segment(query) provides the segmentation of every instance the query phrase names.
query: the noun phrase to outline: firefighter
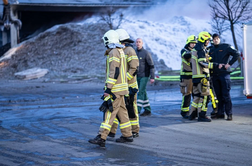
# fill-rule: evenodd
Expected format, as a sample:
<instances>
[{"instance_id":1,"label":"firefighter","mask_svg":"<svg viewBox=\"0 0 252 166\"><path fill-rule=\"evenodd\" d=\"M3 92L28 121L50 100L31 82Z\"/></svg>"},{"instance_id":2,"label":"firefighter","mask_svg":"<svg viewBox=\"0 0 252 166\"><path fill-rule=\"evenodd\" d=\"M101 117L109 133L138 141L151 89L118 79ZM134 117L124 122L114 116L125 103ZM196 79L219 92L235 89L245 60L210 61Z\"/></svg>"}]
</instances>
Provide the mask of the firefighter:
<instances>
[{"instance_id":1,"label":"firefighter","mask_svg":"<svg viewBox=\"0 0 252 166\"><path fill-rule=\"evenodd\" d=\"M192 74L193 88L193 92L194 96L189 115L189 120L194 120L197 116L197 109L198 111L198 121L203 122L211 122L211 119L206 116L208 101L209 103L209 73L209 69L220 67L222 67L222 64L218 64L213 62L208 63L206 60L207 49L206 49L208 44L209 44L211 37L211 36L208 32L204 31L203 31L199 33L198 37L198 41L192 52L192 56L191 60L192 66L193 76Z\"/></svg>"},{"instance_id":2,"label":"firefighter","mask_svg":"<svg viewBox=\"0 0 252 166\"><path fill-rule=\"evenodd\" d=\"M232 119L232 103L230 95L231 84L230 75L231 72L230 67L234 62L238 59L239 55L238 51L233 47L228 44L222 43L220 43L220 38L218 34L214 34L213 37L214 46L212 47L211 48L209 53L212 58L212 61L215 62L219 63L223 63L223 67L218 69L213 69L213 85L216 91L216 94L219 102L218 105L218 113L212 117L219 119L224 119L225 117L224 112L225 112L227 116L227 120L231 121ZM230 56L232 56L232 59L230 59Z\"/></svg>"},{"instance_id":3,"label":"firefighter","mask_svg":"<svg viewBox=\"0 0 252 166\"><path fill-rule=\"evenodd\" d=\"M126 62L125 55L123 51L124 46L119 43L119 37L118 33L114 30L109 30L104 34L103 39L104 43L107 48L107 50L105 54L107 63L106 64L106 77L105 90L103 95L105 99L103 100L109 99L106 101L112 101L112 108L109 106L111 102L107 103L109 109L105 109L104 114L104 120L101 124L98 134L94 139L90 139L89 142L93 144L96 144L102 147L105 147L106 138L110 131L114 120L117 115L120 120L120 127L122 135L120 138L116 139L116 142L122 142L120 143L129 142L133 142L131 127L127 110L125 106L124 96L128 94L128 87L126 71Z\"/></svg>"},{"instance_id":4,"label":"firefighter","mask_svg":"<svg viewBox=\"0 0 252 166\"><path fill-rule=\"evenodd\" d=\"M137 95L138 87L136 78L137 70L137 69L139 65L139 61L135 51L133 48L132 43L134 43L134 41L130 39L130 37L126 30L122 29L117 29L116 32L118 33L121 44L125 46L124 51L126 57L127 67L127 75L129 91L129 95L125 96L126 107L128 111L130 121L131 125L133 138L135 138L139 136L139 131L140 127L139 124L139 120L137 106ZM108 136L111 137L115 137L115 135L120 119L116 118L113 124L110 132Z\"/></svg>"},{"instance_id":5,"label":"firefighter","mask_svg":"<svg viewBox=\"0 0 252 166\"><path fill-rule=\"evenodd\" d=\"M180 85L180 89L183 96L182 98L181 111L181 116L186 119L189 117L189 108L191 100L192 88L193 86L192 81L192 77L191 58L191 51L195 46L197 42L196 36L194 35L192 35L187 38L187 39L185 47L181 50L181 56L182 60L180 74L180 81L181 79Z\"/></svg>"}]
</instances>

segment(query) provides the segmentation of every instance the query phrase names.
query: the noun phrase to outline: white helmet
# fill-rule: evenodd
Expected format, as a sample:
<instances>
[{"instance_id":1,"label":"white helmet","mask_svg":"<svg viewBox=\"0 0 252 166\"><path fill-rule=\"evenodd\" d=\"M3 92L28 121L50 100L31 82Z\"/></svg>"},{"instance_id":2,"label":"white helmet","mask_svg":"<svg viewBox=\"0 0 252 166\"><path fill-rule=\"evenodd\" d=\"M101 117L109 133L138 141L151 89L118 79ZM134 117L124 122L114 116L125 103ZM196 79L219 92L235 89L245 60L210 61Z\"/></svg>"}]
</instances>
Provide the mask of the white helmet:
<instances>
[{"instance_id":1,"label":"white helmet","mask_svg":"<svg viewBox=\"0 0 252 166\"><path fill-rule=\"evenodd\" d=\"M123 41L130 38L130 37L126 30L122 29L117 29L116 32L117 32L119 36L119 40L122 41Z\"/></svg>"},{"instance_id":2,"label":"white helmet","mask_svg":"<svg viewBox=\"0 0 252 166\"><path fill-rule=\"evenodd\" d=\"M110 30L106 32L102 38L104 42L104 45L107 46L110 44L115 43L113 44L117 44L121 43L119 41L119 37L118 33L114 30Z\"/></svg>"}]
</instances>

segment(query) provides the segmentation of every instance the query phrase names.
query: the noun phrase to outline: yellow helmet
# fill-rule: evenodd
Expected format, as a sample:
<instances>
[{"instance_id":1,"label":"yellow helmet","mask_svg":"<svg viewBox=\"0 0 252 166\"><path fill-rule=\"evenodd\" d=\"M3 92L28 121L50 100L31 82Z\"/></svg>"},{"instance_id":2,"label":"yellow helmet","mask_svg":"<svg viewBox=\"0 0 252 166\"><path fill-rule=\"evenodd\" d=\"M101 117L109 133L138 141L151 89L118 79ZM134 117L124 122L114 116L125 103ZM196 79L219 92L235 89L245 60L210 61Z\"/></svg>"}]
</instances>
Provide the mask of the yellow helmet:
<instances>
[{"instance_id":1,"label":"yellow helmet","mask_svg":"<svg viewBox=\"0 0 252 166\"><path fill-rule=\"evenodd\" d=\"M186 44L193 43L197 43L197 37L194 35L192 35L188 37L186 43Z\"/></svg>"},{"instance_id":2,"label":"yellow helmet","mask_svg":"<svg viewBox=\"0 0 252 166\"><path fill-rule=\"evenodd\" d=\"M199 33L198 37L198 41L203 42L201 43L205 43L206 40L210 40L211 38L211 34L209 32L203 31Z\"/></svg>"}]
</instances>

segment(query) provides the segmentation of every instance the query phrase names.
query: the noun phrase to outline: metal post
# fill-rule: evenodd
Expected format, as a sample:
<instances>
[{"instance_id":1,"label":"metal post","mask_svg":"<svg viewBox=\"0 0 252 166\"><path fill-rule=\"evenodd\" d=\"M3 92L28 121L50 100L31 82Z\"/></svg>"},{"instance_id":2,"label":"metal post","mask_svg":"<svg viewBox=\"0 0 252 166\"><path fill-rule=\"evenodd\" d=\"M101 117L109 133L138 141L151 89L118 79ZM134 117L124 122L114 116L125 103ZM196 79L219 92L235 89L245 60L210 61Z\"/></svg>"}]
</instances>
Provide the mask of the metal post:
<instances>
[{"instance_id":1,"label":"metal post","mask_svg":"<svg viewBox=\"0 0 252 166\"><path fill-rule=\"evenodd\" d=\"M11 43L11 47L15 47L18 43L18 30L13 23L12 25L11 23L10 31ZM12 9L11 10L11 15L17 18L18 18L17 13L14 13Z\"/></svg>"},{"instance_id":2,"label":"metal post","mask_svg":"<svg viewBox=\"0 0 252 166\"><path fill-rule=\"evenodd\" d=\"M8 40L8 36L6 31L2 31L2 45L3 45L7 44Z\"/></svg>"}]
</instances>

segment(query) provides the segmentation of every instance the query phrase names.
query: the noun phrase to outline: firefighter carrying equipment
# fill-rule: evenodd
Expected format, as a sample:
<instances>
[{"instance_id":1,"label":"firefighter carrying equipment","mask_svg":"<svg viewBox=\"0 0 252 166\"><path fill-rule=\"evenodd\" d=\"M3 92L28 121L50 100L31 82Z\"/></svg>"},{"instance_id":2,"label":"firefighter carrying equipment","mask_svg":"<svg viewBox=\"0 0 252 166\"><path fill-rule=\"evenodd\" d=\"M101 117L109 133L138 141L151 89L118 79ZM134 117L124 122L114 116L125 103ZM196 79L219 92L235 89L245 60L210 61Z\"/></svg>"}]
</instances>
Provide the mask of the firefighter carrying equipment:
<instances>
[{"instance_id":1,"label":"firefighter carrying equipment","mask_svg":"<svg viewBox=\"0 0 252 166\"><path fill-rule=\"evenodd\" d=\"M117 44L121 43L119 41L119 37L118 33L114 30L110 30L106 32L102 38L105 46L107 46L111 44Z\"/></svg>"},{"instance_id":2,"label":"firefighter carrying equipment","mask_svg":"<svg viewBox=\"0 0 252 166\"><path fill-rule=\"evenodd\" d=\"M197 43L197 37L194 35L192 35L188 37L186 43L186 44L193 43Z\"/></svg>"},{"instance_id":3,"label":"firefighter carrying equipment","mask_svg":"<svg viewBox=\"0 0 252 166\"><path fill-rule=\"evenodd\" d=\"M128 109L129 118L136 118L136 116L134 106L135 94L137 93L138 89L130 87L129 88L129 95L127 96L125 96L125 100L127 111Z\"/></svg>"},{"instance_id":4,"label":"firefighter carrying equipment","mask_svg":"<svg viewBox=\"0 0 252 166\"><path fill-rule=\"evenodd\" d=\"M208 40L212 40L210 39L212 38L210 33L205 31L203 31L199 33L198 37L198 41L200 41L200 42L204 43Z\"/></svg>"},{"instance_id":5,"label":"firefighter carrying equipment","mask_svg":"<svg viewBox=\"0 0 252 166\"><path fill-rule=\"evenodd\" d=\"M108 109L110 112L113 112L113 107L112 103L116 98L116 97L112 92L110 95L106 97L104 96L101 97L102 101L103 99L104 101L100 107L99 108L100 111L105 113Z\"/></svg>"}]
</instances>

